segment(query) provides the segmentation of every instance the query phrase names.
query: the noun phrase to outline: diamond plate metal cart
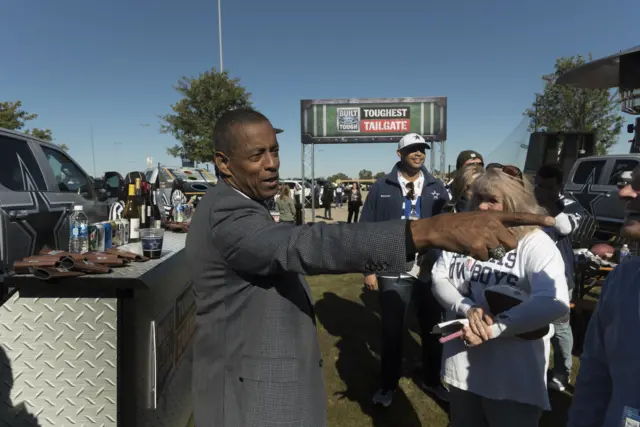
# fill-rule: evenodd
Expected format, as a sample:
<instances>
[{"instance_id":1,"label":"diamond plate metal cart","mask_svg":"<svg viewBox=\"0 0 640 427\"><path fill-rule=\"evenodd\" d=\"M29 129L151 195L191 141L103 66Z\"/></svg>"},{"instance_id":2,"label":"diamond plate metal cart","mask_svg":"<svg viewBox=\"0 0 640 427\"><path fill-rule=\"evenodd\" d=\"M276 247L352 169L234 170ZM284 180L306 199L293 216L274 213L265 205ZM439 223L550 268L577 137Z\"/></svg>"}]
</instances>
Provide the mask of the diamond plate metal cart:
<instances>
[{"instance_id":1,"label":"diamond plate metal cart","mask_svg":"<svg viewBox=\"0 0 640 427\"><path fill-rule=\"evenodd\" d=\"M0 427L42 426L163 427L186 427L192 413L191 394L192 340L195 321L195 298L189 281L183 248L186 235L166 232L164 240L163 258L142 263L133 263L107 275L85 276L46 282L30 277L15 276L7 279L9 287L15 287L13 293L0 307Z\"/></svg>"}]
</instances>

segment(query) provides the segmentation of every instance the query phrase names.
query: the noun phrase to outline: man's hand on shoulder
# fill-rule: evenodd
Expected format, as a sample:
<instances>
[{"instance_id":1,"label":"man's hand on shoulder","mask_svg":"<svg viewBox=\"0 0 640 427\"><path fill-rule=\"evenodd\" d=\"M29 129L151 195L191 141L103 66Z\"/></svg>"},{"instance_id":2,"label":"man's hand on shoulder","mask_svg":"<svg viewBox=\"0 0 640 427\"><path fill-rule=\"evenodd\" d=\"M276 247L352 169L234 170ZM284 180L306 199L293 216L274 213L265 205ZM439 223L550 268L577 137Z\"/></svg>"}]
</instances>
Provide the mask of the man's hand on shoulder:
<instances>
[{"instance_id":1,"label":"man's hand on shoulder","mask_svg":"<svg viewBox=\"0 0 640 427\"><path fill-rule=\"evenodd\" d=\"M436 248L471 256L476 259L485 261L489 259L489 249L497 248L501 245L508 251L516 248L518 243L514 234L506 227L531 225L536 226L552 226L556 222L552 217L523 213L512 213L493 211L473 211L475 212L447 213L430 218L412 221L410 227L414 245L417 251L421 252L427 249Z\"/></svg>"}]
</instances>

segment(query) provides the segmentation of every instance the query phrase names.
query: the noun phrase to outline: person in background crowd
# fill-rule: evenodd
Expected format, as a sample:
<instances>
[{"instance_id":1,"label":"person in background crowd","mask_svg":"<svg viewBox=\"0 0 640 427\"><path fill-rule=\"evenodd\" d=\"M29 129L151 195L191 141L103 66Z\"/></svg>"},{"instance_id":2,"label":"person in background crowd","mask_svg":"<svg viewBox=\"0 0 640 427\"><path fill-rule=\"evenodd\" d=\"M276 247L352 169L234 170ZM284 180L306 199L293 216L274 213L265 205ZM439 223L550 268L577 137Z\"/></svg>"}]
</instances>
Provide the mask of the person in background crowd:
<instances>
[{"instance_id":1,"label":"person in background crowd","mask_svg":"<svg viewBox=\"0 0 640 427\"><path fill-rule=\"evenodd\" d=\"M446 391L440 381L440 372L442 353L438 337L430 333L434 325L442 320L442 309L431 293L429 275L422 282L417 278L418 268L415 264L410 271L398 271L381 273L377 275L372 271L365 273L364 281L367 289L376 290L380 285L381 320L382 328L381 387L375 394L373 398L374 403L387 407L392 403L393 395L398 386L402 368L403 341L406 331L407 310L413 301L420 326L422 342L422 372L423 388L441 399L446 399ZM413 220L432 217L441 213L448 199L448 195L442 182L431 175L424 166L426 150L431 148L423 137L413 132L401 138L398 144L397 154L400 158L389 174L377 180L367 197L361 217L361 222L377 222L395 219L406 219Z\"/></svg>"},{"instance_id":2,"label":"person in background crowd","mask_svg":"<svg viewBox=\"0 0 640 427\"><path fill-rule=\"evenodd\" d=\"M195 425L199 427L310 427L324 427L326 423L326 397L323 379L323 363L318 341L311 291L303 275L358 273L373 269L377 272L401 271L415 259L416 254L435 248L457 252L468 251L471 256L487 260L489 251L517 246L516 238L506 229L507 225L552 225L553 218L522 213L478 212L444 215L412 221L395 220L382 223L337 224L320 223L291 226L274 222L263 202L277 194L280 162L276 133L268 119L254 110L241 108L229 111L217 119L212 137L216 143L215 162L220 178L202 199L195 213L186 239L185 250L197 306L194 342L192 389Z\"/></svg>"},{"instance_id":3,"label":"person in background crowd","mask_svg":"<svg viewBox=\"0 0 640 427\"><path fill-rule=\"evenodd\" d=\"M467 165L475 164L479 164L480 166L484 166L484 163L482 155L476 151L472 150L466 150L459 153L456 162L456 173L462 168ZM446 187L451 199L452 194L451 193L452 186L455 180L455 174L454 177L447 183Z\"/></svg>"},{"instance_id":4,"label":"person in background crowd","mask_svg":"<svg viewBox=\"0 0 640 427\"><path fill-rule=\"evenodd\" d=\"M336 195L336 208L342 208L343 204L343 200L344 188L343 184L339 184L341 185L338 185L335 191Z\"/></svg>"},{"instance_id":5,"label":"person in background crowd","mask_svg":"<svg viewBox=\"0 0 640 427\"><path fill-rule=\"evenodd\" d=\"M460 317L467 318L470 323L462 328L462 339L454 339L444 344L444 381L450 385L450 427L537 427L543 410L551 410L546 383L546 368L548 364L550 331L543 339L527 340L515 336L543 328L569 313L569 300L562 256L552 240L538 227L516 227L511 230L519 240L517 250L493 252L488 262L479 261L467 256L444 251L432 269L434 295L446 309L450 320ZM539 214L544 210L537 204L528 182L499 170L491 169L477 179L472 188L472 210L522 211ZM496 316L490 312L484 293L488 287L505 284L514 287L529 298L520 304Z\"/></svg>"},{"instance_id":6,"label":"person in background crowd","mask_svg":"<svg viewBox=\"0 0 640 427\"><path fill-rule=\"evenodd\" d=\"M325 219L332 220L332 216L331 211L333 200L334 193L333 191L333 187L331 183L327 183L324 187L322 195L322 200L324 208L324 215Z\"/></svg>"},{"instance_id":7,"label":"person in background crowd","mask_svg":"<svg viewBox=\"0 0 640 427\"><path fill-rule=\"evenodd\" d=\"M471 164L458 169L456 172L451 189L451 199L448 211L457 212L464 212L469 210L472 194L471 188L476 179L483 174L485 171L483 166L479 164Z\"/></svg>"},{"instance_id":8,"label":"person in background crowd","mask_svg":"<svg viewBox=\"0 0 640 427\"><path fill-rule=\"evenodd\" d=\"M456 170L460 169L464 166L473 164L477 164L484 167L484 161L482 155L476 151L472 150L466 150L461 152L460 152L457 158L456 163Z\"/></svg>"},{"instance_id":9,"label":"person in background crowd","mask_svg":"<svg viewBox=\"0 0 640 427\"><path fill-rule=\"evenodd\" d=\"M580 204L561 195L564 174L559 165L548 164L540 167L535 178L535 194L538 202L552 216L556 219L555 226L546 230L562 254L565 266L565 275L569 290L570 298L574 287L574 258L572 242L572 235L579 227L581 221L585 214L584 210ZM554 366L551 372L548 384L549 388L559 391L563 391L569 383L572 366L573 337L569 314L554 323L555 334L551 339L553 351Z\"/></svg>"},{"instance_id":10,"label":"person in background crowd","mask_svg":"<svg viewBox=\"0 0 640 427\"><path fill-rule=\"evenodd\" d=\"M321 205L320 200L321 202L322 198L323 187L316 181L313 187L313 193L315 201L315 206L319 208Z\"/></svg>"},{"instance_id":11,"label":"person in background crowd","mask_svg":"<svg viewBox=\"0 0 640 427\"><path fill-rule=\"evenodd\" d=\"M351 223L353 219L354 223L358 222L359 213L363 203L359 183L353 183L347 193L348 213L348 218L347 223Z\"/></svg>"},{"instance_id":12,"label":"person in background crowd","mask_svg":"<svg viewBox=\"0 0 640 427\"><path fill-rule=\"evenodd\" d=\"M286 184L282 184L279 197L276 202L277 209L279 213L279 222L287 224L294 224L296 216L296 211L295 207L294 202L291 196L291 192L290 187Z\"/></svg>"},{"instance_id":13,"label":"person in background crowd","mask_svg":"<svg viewBox=\"0 0 640 427\"><path fill-rule=\"evenodd\" d=\"M616 267L606 278L587 330L572 402L568 418L568 427L626 427L640 425L640 390L638 384L640 380L640 341L638 335L640 328L640 257L635 256ZM619 190L619 197L626 202L627 215L621 233L631 244L640 241L640 167L634 170L630 182Z\"/></svg>"}]
</instances>

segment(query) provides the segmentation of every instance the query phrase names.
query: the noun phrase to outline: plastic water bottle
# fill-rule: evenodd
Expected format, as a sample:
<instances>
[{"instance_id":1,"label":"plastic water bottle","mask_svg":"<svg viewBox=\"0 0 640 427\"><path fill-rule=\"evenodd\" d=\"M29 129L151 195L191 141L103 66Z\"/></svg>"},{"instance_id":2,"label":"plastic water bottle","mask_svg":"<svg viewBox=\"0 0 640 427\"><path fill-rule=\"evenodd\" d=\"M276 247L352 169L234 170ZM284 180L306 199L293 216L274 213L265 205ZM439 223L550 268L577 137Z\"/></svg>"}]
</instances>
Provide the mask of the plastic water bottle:
<instances>
[{"instance_id":1,"label":"plastic water bottle","mask_svg":"<svg viewBox=\"0 0 640 427\"><path fill-rule=\"evenodd\" d=\"M83 211L83 207L80 205L75 205L70 220L70 232L69 251L73 253L83 253L88 252L89 248L88 222L88 218Z\"/></svg>"},{"instance_id":2,"label":"plastic water bottle","mask_svg":"<svg viewBox=\"0 0 640 427\"><path fill-rule=\"evenodd\" d=\"M626 262L626 261L630 259L630 252L629 248L627 244L623 244L622 248L620 249L619 262L620 263Z\"/></svg>"}]
</instances>

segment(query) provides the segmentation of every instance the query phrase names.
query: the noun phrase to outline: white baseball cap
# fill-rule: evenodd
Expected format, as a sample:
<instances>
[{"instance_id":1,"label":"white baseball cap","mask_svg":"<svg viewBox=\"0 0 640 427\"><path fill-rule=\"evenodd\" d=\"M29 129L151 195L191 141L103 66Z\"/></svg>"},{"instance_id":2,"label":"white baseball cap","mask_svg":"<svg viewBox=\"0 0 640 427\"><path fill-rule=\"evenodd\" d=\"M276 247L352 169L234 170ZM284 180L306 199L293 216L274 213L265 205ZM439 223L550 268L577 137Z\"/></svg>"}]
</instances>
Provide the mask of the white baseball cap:
<instances>
[{"instance_id":1,"label":"white baseball cap","mask_svg":"<svg viewBox=\"0 0 640 427\"><path fill-rule=\"evenodd\" d=\"M403 136L399 141L398 146L398 150L401 150L409 146L417 144L425 145L427 149L430 149L430 146L422 136L416 133L410 133Z\"/></svg>"}]
</instances>

